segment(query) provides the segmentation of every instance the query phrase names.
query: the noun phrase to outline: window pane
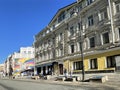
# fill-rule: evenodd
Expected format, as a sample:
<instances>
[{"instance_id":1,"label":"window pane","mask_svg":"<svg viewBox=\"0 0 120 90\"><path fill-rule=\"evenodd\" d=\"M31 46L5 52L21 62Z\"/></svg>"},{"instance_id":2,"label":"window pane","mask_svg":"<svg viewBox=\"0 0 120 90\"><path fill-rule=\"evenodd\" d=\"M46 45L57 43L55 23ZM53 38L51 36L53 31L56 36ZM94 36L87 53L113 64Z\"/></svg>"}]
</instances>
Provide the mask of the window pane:
<instances>
[{"instance_id":1,"label":"window pane","mask_svg":"<svg viewBox=\"0 0 120 90\"><path fill-rule=\"evenodd\" d=\"M105 44L109 43L109 37L108 33L109 32L103 34L103 44Z\"/></svg>"},{"instance_id":2,"label":"window pane","mask_svg":"<svg viewBox=\"0 0 120 90\"><path fill-rule=\"evenodd\" d=\"M74 34L74 29L73 25L70 29L70 35L73 36Z\"/></svg>"},{"instance_id":3,"label":"window pane","mask_svg":"<svg viewBox=\"0 0 120 90\"><path fill-rule=\"evenodd\" d=\"M120 12L120 5L116 5L116 12Z\"/></svg>"},{"instance_id":4,"label":"window pane","mask_svg":"<svg viewBox=\"0 0 120 90\"><path fill-rule=\"evenodd\" d=\"M93 15L91 16L89 16L88 19L88 25L90 26L94 25Z\"/></svg>"},{"instance_id":5,"label":"window pane","mask_svg":"<svg viewBox=\"0 0 120 90\"><path fill-rule=\"evenodd\" d=\"M82 61L78 61L73 63L74 70L82 70L83 65Z\"/></svg>"},{"instance_id":6,"label":"window pane","mask_svg":"<svg viewBox=\"0 0 120 90\"><path fill-rule=\"evenodd\" d=\"M71 45L71 53L74 53L74 45Z\"/></svg>"},{"instance_id":7,"label":"window pane","mask_svg":"<svg viewBox=\"0 0 120 90\"><path fill-rule=\"evenodd\" d=\"M95 0L87 0L87 4L89 5Z\"/></svg>"},{"instance_id":8,"label":"window pane","mask_svg":"<svg viewBox=\"0 0 120 90\"><path fill-rule=\"evenodd\" d=\"M116 56L110 56L108 57L107 58L107 68L115 67L116 66L115 57Z\"/></svg>"},{"instance_id":9,"label":"window pane","mask_svg":"<svg viewBox=\"0 0 120 90\"><path fill-rule=\"evenodd\" d=\"M65 12L62 12L58 18L58 22L60 22L65 19Z\"/></svg>"},{"instance_id":10,"label":"window pane","mask_svg":"<svg viewBox=\"0 0 120 90\"><path fill-rule=\"evenodd\" d=\"M95 47L95 38L93 37L91 38L90 39L90 48Z\"/></svg>"},{"instance_id":11,"label":"window pane","mask_svg":"<svg viewBox=\"0 0 120 90\"><path fill-rule=\"evenodd\" d=\"M98 68L97 59L91 59L90 62L90 69L97 69Z\"/></svg>"}]
</instances>

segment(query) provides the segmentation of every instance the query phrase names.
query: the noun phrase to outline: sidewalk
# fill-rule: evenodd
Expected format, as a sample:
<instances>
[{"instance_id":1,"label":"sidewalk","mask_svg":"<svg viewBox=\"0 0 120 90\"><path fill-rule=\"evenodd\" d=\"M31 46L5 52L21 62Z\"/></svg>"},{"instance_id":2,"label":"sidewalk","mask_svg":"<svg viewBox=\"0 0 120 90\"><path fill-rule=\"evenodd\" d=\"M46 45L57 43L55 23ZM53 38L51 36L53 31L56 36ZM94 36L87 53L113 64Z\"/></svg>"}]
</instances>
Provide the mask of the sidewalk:
<instances>
[{"instance_id":1,"label":"sidewalk","mask_svg":"<svg viewBox=\"0 0 120 90\"><path fill-rule=\"evenodd\" d=\"M47 87L48 84L57 85L62 85L67 86L80 87L84 87L91 88L91 87L96 89L94 90L102 90L102 88L107 88L103 90L119 90L119 84L118 86L110 85L106 84L108 83L100 83L86 82L74 82L62 81L58 81L44 80L39 80L25 79L5 79L7 80L20 81L24 82L28 82L40 84L46 84Z\"/></svg>"},{"instance_id":2,"label":"sidewalk","mask_svg":"<svg viewBox=\"0 0 120 90\"><path fill-rule=\"evenodd\" d=\"M88 87L101 88L102 87L113 88L115 90L119 90L120 84L120 74L109 74L108 76L109 80L107 82L103 83L89 82L82 82L76 81L78 82L66 81L60 81L48 80L44 80L40 79L36 80L28 78L24 78L10 79L11 80L20 81L31 82L43 84L48 84L59 85L63 85L76 86L85 87L83 86ZM8 78L3 78L6 79L8 80Z\"/></svg>"}]
</instances>

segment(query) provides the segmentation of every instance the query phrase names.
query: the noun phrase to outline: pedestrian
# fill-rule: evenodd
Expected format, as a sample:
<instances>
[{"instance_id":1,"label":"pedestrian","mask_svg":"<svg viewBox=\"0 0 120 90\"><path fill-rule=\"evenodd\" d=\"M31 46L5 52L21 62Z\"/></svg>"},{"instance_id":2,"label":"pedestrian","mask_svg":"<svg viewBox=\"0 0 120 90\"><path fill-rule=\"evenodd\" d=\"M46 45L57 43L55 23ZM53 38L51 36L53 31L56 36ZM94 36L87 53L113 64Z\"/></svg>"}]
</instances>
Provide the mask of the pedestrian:
<instances>
[{"instance_id":1,"label":"pedestrian","mask_svg":"<svg viewBox=\"0 0 120 90\"><path fill-rule=\"evenodd\" d=\"M65 68L64 71L65 78L67 78L67 70Z\"/></svg>"}]
</instances>

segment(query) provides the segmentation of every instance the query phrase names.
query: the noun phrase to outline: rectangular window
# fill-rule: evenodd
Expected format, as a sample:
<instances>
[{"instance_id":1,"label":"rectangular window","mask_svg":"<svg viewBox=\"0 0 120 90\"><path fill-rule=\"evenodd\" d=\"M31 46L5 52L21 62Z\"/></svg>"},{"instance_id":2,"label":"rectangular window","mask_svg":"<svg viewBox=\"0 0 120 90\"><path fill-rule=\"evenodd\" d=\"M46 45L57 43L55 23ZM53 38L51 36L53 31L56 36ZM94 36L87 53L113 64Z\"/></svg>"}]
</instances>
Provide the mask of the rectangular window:
<instances>
[{"instance_id":1,"label":"rectangular window","mask_svg":"<svg viewBox=\"0 0 120 90\"><path fill-rule=\"evenodd\" d=\"M78 62L74 62L73 65L73 69L76 70L82 70L83 65L82 61L76 61Z\"/></svg>"},{"instance_id":2,"label":"rectangular window","mask_svg":"<svg viewBox=\"0 0 120 90\"><path fill-rule=\"evenodd\" d=\"M93 15L92 15L88 17L88 26L90 26L94 25Z\"/></svg>"},{"instance_id":3,"label":"rectangular window","mask_svg":"<svg viewBox=\"0 0 120 90\"><path fill-rule=\"evenodd\" d=\"M115 57L116 56L110 56L108 57L107 58L107 68L111 68L116 66Z\"/></svg>"},{"instance_id":4,"label":"rectangular window","mask_svg":"<svg viewBox=\"0 0 120 90\"><path fill-rule=\"evenodd\" d=\"M78 28L79 32L81 30L83 30L82 21L79 23L78 24Z\"/></svg>"},{"instance_id":5,"label":"rectangular window","mask_svg":"<svg viewBox=\"0 0 120 90\"><path fill-rule=\"evenodd\" d=\"M60 56L63 56L63 49L60 49Z\"/></svg>"},{"instance_id":6,"label":"rectangular window","mask_svg":"<svg viewBox=\"0 0 120 90\"><path fill-rule=\"evenodd\" d=\"M65 19L65 12L63 12L59 15L58 19L58 23Z\"/></svg>"},{"instance_id":7,"label":"rectangular window","mask_svg":"<svg viewBox=\"0 0 120 90\"><path fill-rule=\"evenodd\" d=\"M90 48L96 47L95 46L95 38L93 37L89 39L90 41Z\"/></svg>"},{"instance_id":8,"label":"rectangular window","mask_svg":"<svg viewBox=\"0 0 120 90\"><path fill-rule=\"evenodd\" d=\"M73 16L75 12L75 8L73 8L70 12L70 16Z\"/></svg>"},{"instance_id":9,"label":"rectangular window","mask_svg":"<svg viewBox=\"0 0 120 90\"><path fill-rule=\"evenodd\" d=\"M78 5L78 10L81 11L83 7L82 8L82 3L80 3L79 7Z\"/></svg>"},{"instance_id":10,"label":"rectangular window","mask_svg":"<svg viewBox=\"0 0 120 90\"><path fill-rule=\"evenodd\" d=\"M49 39L48 41L48 45L51 45L51 41Z\"/></svg>"},{"instance_id":11,"label":"rectangular window","mask_svg":"<svg viewBox=\"0 0 120 90\"><path fill-rule=\"evenodd\" d=\"M120 12L120 4L117 4L116 7L116 11L117 13Z\"/></svg>"},{"instance_id":12,"label":"rectangular window","mask_svg":"<svg viewBox=\"0 0 120 90\"><path fill-rule=\"evenodd\" d=\"M60 40L64 39L63 38L63 34L61 32L60 34Z\"/></svg>"},{"instance_id":13,"label":"rectangular window","mask_svg":"<svg viewBox=\"0 0 120 90\"><path fill-rule=\"evenodd\" d=\"M73 36L74 34L74 27L72 27L74 26L70 27L70 35Z\"/></svg>"},{"instance_id":14,"label":"rectangular window","mask_svg":"<svg viewBox=\"0 0 120 90\"><path fill-rule=\"evenodd\" d=\"M82 47L82 43L80 41L79 43L79 51L81 51Z\"/></svg>"},{"instance_id":15,"label":"rectangular window","mask_svg":"<svg viewBox=\"0 0 120 90\"><path fill-rule=\"evenodd\" d=\"M87 5L89 5L95 0L87 0Z\"/></svg>"},{"instance_id":16,"label":"rectangular window","mask_svg":"<svg viewBox=\"0 0 120 90\"><path fill-rule=\"evenodd\" d=\"M90 69L97 69L98 68L97 59L96 57L95 59L91 59L90 62Z\"/></svg>"},{"instance_id":17,"label":"rectangular window","mask_svg":"<svg viewBox=\"0 0 120 90\"><path fill-rule=\"evenodd\" d=\"M107 31L106 33L105 33L101 36L103 36L103 44L106 44L110 42L109 39L109 35Z\"/></svg>"},{"instance_id":18,"label":"rectangular window","mask_svg":"<svg viewBox=\"0 0 120 90\"><path fill-rule=\"evenodd\" d=\"M100 12L99 21L103 20L108 18L107 10Z\"/></svg>"},{"instance_id":19,"label":"rectangular window","mask_svg":"<svg viewBox=\"0 0 120 90\"><path fill-rule=\"evenodd\" d=\"M74 45L71 45L71 53L74 53Z\"/></svg>"}]
</instances>

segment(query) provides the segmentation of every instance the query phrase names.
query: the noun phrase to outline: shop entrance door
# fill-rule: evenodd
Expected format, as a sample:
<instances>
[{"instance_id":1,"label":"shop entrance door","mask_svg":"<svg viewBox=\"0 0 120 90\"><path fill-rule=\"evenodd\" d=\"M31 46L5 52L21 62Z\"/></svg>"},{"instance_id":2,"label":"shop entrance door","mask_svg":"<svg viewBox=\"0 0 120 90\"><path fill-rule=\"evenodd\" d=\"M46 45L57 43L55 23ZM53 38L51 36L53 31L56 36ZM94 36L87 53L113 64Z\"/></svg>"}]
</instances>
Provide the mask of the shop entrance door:
<instances>
[{"instance_id":1,"label":"shop entrance door","mask_svg":"<svg viewBox=\"0 0 120 90\"><path fill-rule=\"evenodd\" d=\"M61 71L59 71L62 76L63 72L63 64L59 64L59 70Z\"/></svg>"}]
</instances>

